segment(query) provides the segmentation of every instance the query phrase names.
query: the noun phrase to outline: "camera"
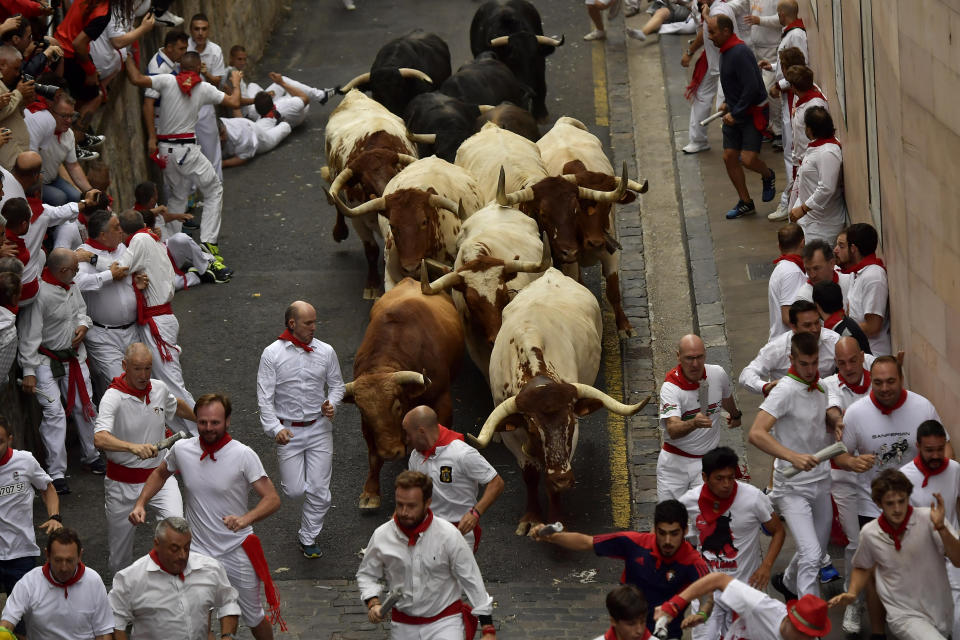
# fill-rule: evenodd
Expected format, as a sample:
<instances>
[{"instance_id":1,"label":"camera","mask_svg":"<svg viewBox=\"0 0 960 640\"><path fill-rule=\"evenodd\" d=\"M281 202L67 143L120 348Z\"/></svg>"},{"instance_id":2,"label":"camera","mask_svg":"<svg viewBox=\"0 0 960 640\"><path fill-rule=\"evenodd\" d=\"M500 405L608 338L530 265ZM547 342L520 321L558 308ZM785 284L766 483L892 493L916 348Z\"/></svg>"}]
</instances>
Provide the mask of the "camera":
<instances>
[{"instance_id":1,"label":"camera","mask_svg":"<svg viewBox=\"0 0 960 640\"><path fill-rule=\"evenodd\" d=\"M44 97L44 98L52 100L60 89L60 88L54 85L40 84L35 84L34 89L36 94Z\"/></svg>"}]
</instances>

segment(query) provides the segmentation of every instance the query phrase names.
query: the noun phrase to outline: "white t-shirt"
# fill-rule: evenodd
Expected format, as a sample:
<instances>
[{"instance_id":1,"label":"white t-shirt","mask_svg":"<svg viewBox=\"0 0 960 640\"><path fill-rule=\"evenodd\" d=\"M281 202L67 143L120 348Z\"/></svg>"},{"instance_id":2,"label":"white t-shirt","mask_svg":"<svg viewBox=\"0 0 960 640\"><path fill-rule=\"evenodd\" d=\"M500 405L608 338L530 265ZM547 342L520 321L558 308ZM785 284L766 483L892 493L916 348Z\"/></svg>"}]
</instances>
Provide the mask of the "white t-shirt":
<instances>
[{"instance_id":1,"label":"white t-shirt","mask_svg":"<svg viewBox=\"0 0 960 640\"><path fill-rule=\"evenodd\" d=\"M221 77L225 75L225 65L221 47L208 39L203 51L199 53L202 63L206 65L208 74ZM197 46L192 37L188 39L188 51L197 52Z\"/></svg>"},{"instance_id":2,"label":"white t-shirt","mask_svg":"<svg viewBox=\"0 0 960 640\"><path fill-rule=\"evenodd\" d=\"M791 115L792 143L792 162L793 166L799 167L808 148L810 141L806 135L805 114L808 109L815 107L821 107L829 111L829 106L825 99L814 97L799 105L799 99L795 99L793 111ZM820 89L814 85L815 91ZM805 241L809 241L809 238L805 237Z\"/></svg>"},{"instance_id":3,"label":"white t-shirt","mask_svg":"<svg viewBox=\"0 0 960 640\"><path fill-rule=\"evenodd\" d=\"M866 314L880 315L884 320L882 330L877 336L868 337L872 353L876 356L891 355L892 351L890 332L888 296L888 283L886 270L878 265L868 265L856 273L848 294L847 313L853 320L859 323L864 322Z\"/></svg>"},{"instance_id":4,"label":"white t-shirt","mask_svg":"<svg viewBox=\"0 0 960 640\"><path fill-rule=\"evenodd\" d=\"M770 277L768 288L769 331L768 341L781 334L791 332L790 327L782 321L781 307L790 305L797 300L797 294L801 287L806 283L807 277L804 271L791 261L787 260L781 260L776 265Z\"/></svg>"},{"instance_id":5,"label":"white t-shirt","mask_svg":"<svg viewBox=\"0 0 960 640\"><path fill-rule=\"evenodd\" d=\"M101 576L88 566L79 581L67 587L65 596L64 588L53 584L42 574L42 567L36 567L23 576L15 585L3 609L2 619L16 624L24 620L30 640L74 640L112 634L114 630L114 618Z\"/></svg>"},{"instance_id":6,"label":"white t-shirt","mask_svg":"<svg viewBox=\"0 0 960 640\"><path fill-rule=\"evenodd\" d=\"M304 103L301 98L293 96L286 96L282 97L274 98L274 104L275 108L280 114L284 121L288 122L292 128L302 124L305 119L309 105Z\"/></svg>"},{"instance_id":7,"label":"white t-shirt","mask_svg":"<svg viewBox=\"0 0 960 640\"><path fill-rule=\"evenodd\" d=\"M44 184L48 184L59 178L59 168L64 162L73 164L77 163L75 139L72 129L69 128L58 136L55 132L56 126L55 118L48 109L34 113L27 110L24 114L24 119L27 126L30 138L30 149L40 153L42 160L42 178Z\"/></svg>"},{"instance_id":8,"label":"white t-shirt","mask_svg":"<svg viewBox=\"0 0 960 640\"><path fill-rule=\"evenodd\" d=\"M109 21L100 36L90 43L90 56L101 78L106 78L120 70L125 59L128 54L128 46L118 50L112 43L111 39L121 37L133 29L133 25L127 23L122 16L118 16L116 12L111 11Z\"/></svg>"},{"instance_id":9,"label":"white t-shirt","mask_svg":"<svg viewBox=\"0 0 960 640\"><path fill-rule=\"evenodd\" d=\"M845 412L843 442L851 453L876 455L876 461L871 469L858 475L860 494L860 515L874 517L879 516L880 510L870 498L870 486L873 479L883 470L889 468L898 469L916 456L916 431L920 424L928 419L942 422L934 407L925 397L907 390L907 398L902 406L885 416L874 404L871 397L867 396L853 403Z\"/></svg>"},{"instance_id":10,"label":"white t-shirt","mask_svg":"<svg viewBox=\"0 0 960 640\"><path fill-rule=\"evenodd\" d=\"M205 105L216 105L221 103L225 97L224 93L204 80L194 86L189 96L181 92L175 75L162 74L154 76L148 76L152 83L152 87L160 93L163 101L163 107L159 114L157 129L157 135L165 135L189 133L195 133L200 108Z\"/></svg>"},{"instance_id":11,"label":"white t-shirt","mask_svg":"<svg viewBox=\"0 0 960 640\"><path fill-rule=\"evenodd\" d=\"M148 306L157 306L169 303L173 298L175 292L176 276L169 258L166 247L163 243L156 240L148 233L136 233L128 240L128 247L118 262L121 266L129 268L131 272L144 271L148 277L149 283L143 293ZM103 268L108 269L109 264Z\"/></svg>"},{"instance_id":12,"label":"white t-shirt","mask_svg":"<svg viewBox=\"0 0 960 640\"><path fill-rule=\"evenodd\" d=\"M224 157L234 156L243 159L250 159L255 156L258 146L258 141L255 123L245 118L220 118L221 123L225 126L227 139L224 144Z\"/></svg>"},{"instance_id":13,"label":"white t-shirt","mask_svg":"<svg viewBox=\"0 0 960 640\"><path fill-rule=\"evenodd\" d=\"M793 190L793 208L804 204L810 209L798 221L804 232L805 241L809 243L816 239L822 239L832 245L843 228L846 218L846 210L842 180L842 151L838 145L830 143L813 146L808 146L799 167Z\"/></svg>"},{"instance_id":14,"label":"white t-shirt","mask_svg":"<svg viewBox=\"0 0 960 640\"><path fill-rule=\"evenodd\" d=\"M232 532L223 522L222 518L229 515L241 516L249 510L248 503L250 485L267 475L257 454L249 447L235 440L229 442L214 454L215 462L210 455L200 459L203 453L198 437L174 443L166 459L168 469L173 472L179 471L186 495L185 506L185 516L193 530L193 549L215 558L225 554L240 546L253 531L251 526Z\"/></svg>"},{"instance_id":15,"label":"white t-shirt","mask_svg":"<svg viewBox=\"0 0 960 640\"><path fill-rule=\"evenodd\" d=\"M724 636L724 640L783 640L780 629L783 618L787 616L786 606L782 601L776 600L738 580L730 582L718 597L719 602L729 609L737 613L738 617Z\"/></svg>"},{"instance_id":16,"label":"white t-shirt","mask_svg":"<svg viewBox=\"0 0 960 640\"><path fill-rule=\"evenodd\" d=\"M33 506L35 494L33 490L44 491L52 480L29 451L12 450L12 457L4 464L0 465L0 560L4 561L26 557L35 557L41 554L35 539Z\"/></svg>"},{"instance_id":17,"label":"white t-shirt","mask_svg":"<svg viewBox=\"0 0 960 640\"><path fill-rule=\"evenodd\" d=\"M721 409L721 400L731 396L732 390L729 376L721 366L708 364L705 367L709 389L707 415L711 418L713 425L710 429L696 429L681 438L673 439L666 432L667 418L676 417L686 420L693 418L700 411L699 390L683 390L674 383L666 381L662 384L660 391L660 425L664 432L663 440L687 453L694 455L702 455L718 446L724 425Z\"/></svg>"},{"instance_id":18,"label":"white t-shirt","mask_svg":"<svg viewBox=\"0 0 960 640\"><path fill-rule=\"evenodd\" d=\"M835 267L835 281L840 285L843 298L843 303L846 308L849 289L853 281L853 274L845 274L841 272L839 267ZM812 292L813 286L809 281L805 281L804 285L798 290L796 300L805 300L813 302L813 296Z\"/></svg>"},{"instance_id":19,"label":"white t-shirt","mask_svg":"<svg viewBox=\"0 0 960 640\"><path fill-rule=\"evenodd\" d=\"M164 382L151 378L150 404L146 404L138 398L114 388L108 388L102 397L95 426L95 432L106 431L122 441L138 444L154 443L164 438L165 422L174 419L177 407L177 399L172 395ZM142 460L135 455L127 452L105 451L108 460L127 467L138 468L155 468L164 460L167 451L160 451L157 457Z\"/></svg>"},{"instance_id":20,"label":"white t-shirt","mask_svg":"<svg viewBox=\"0 0 960 640\"><path fill-rule=\"evenodd\" d=\"M869 385L864 393L858 394L847 385L841 382L838 373L820 380L827 391L828 403L828 408L833 407L838 408L843 412L855 402L869 394ZM831 465L831 479L834 484L841 482L856 485L859 481L856 472L848 471ZM869 375L868 370L864 369L864 375Z\"/></svg>"},{"instance_id":21,"label":"white t-shirt","mask_svg":"<svg viewBox=\"0 0 960 640\"><path fill-rule=\"evenodd\" d=\"M913 489L910 496L910 503L915 507L929 507L934 501L933 493L939 493L943 498L946 522L956 529L958 525L957 510L957 499L960 494L960 463L951 459L945 460L947 468L939 473L930 476L926 487L923 486L924 476L913 460L899 469L913 483Z\"/></svg>"},{"instance_id":22,"label":"white t-shirt","mask_svg":"<svg viewBox=\"0 0 960 640\"><path fill-rule=\"evenodd\" d=\"M489 483L498 475L496 471L478 451L461 440L455 440L449 444L437 447L436 452L427 459L416 448L411 452L409 460L409 469L427 474L433 481L433 496L431 507L435 516L453 523L457 522L476 504L479 485Z\"/></svg>"},{"instance_id":23,"label":"white t-shirt","mask_svg":"<svg viewBox=\"0 0 960 640\"><path fill-rule=\"evenodd\" d=\"M765 411L776 419L772 434L781 444L795 452L805 454L813 454L835 441L834 436L827 431L826 422L827 396L820 383L818 390L808 391L807 384L785 375L778 383L760 406L761 410ZM807 484L830 478L829 463L825 462L821 463L811 470L802 472L788 479L782 473L793 465L785 460L777 459L775 463L774 486Z\"/></svg>"},{"instance_id":24,"label":"white t-shirt","mask_svg":"<svg viewBox=\"0 0 960 640\"><path fill-rule=\"evenodd\" d=\"M750 364L742 370L739 380L741 386L755 393L761 394L764 384L777 380L785 376L790 366L789 358L791 349L792 332L778 336L764 345ZM819 370L821 378L831 375L836 372L835 357L835 346L840 337L836 332L822 327L819 333Z\"/></svg>"},{"instance_id":25,"label":"white t-shirt","mask_svg":"<svg viewBox=\"0 0 960 640\"><path fill-rule=\"evenodd\" d=\"M699 500L706 485L695 487L683 494L678 500L687 508L690 522L694 524L689 529L692 541L703 556L712 571L719 571L746 582L761 564L763 551L760 543L761 525L770 520L774 510L769 497L752 485L737 481L737 493L729 509L719 517L711 531L706 531L707 525L701 516Z\"/></svg>"}]
</instances>

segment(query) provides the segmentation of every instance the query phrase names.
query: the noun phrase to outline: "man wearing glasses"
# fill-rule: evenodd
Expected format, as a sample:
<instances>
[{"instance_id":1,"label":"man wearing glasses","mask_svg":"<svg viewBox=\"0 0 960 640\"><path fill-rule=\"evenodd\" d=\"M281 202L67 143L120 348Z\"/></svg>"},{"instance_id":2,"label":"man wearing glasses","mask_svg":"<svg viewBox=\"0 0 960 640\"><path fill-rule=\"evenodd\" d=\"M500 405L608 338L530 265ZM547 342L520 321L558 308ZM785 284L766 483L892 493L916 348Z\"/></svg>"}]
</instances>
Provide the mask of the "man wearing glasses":
<instances>
[{"instance_id":1,"label":"man wearing glasses","mask_svg":"<svg viewBox=\"0 0 960 640\"><path fill-rule=\"evenodd\" d=\"M81 200L82 192L88 191L91 187L76 155L76 141L70 124L77 118L74 99L62 91L57 93L49 109L24 114L30 137L30 149L39 152L43 160L42 167L42 201L48 205L57 206ZM66 170L70 180L61 176L59 171L62 164Z\"/></svg>"}]
</instances>

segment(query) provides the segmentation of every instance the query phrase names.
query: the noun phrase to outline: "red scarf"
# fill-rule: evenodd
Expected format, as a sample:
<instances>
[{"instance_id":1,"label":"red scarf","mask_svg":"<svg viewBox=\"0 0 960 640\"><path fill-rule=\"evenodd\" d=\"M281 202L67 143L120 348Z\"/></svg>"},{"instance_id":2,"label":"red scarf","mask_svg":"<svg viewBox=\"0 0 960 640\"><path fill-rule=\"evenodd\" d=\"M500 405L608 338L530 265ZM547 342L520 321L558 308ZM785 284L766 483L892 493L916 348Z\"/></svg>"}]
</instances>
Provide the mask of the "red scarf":
<instances>
[{"instance_id":1,"label":"red scarf","mask_svg":"<svg viewBox=\"0 0 960 640\"><path fill-rule=\"evenodd\" d=\"M282 118L275 106L263 118L270 118L275 119L277 123L281 122Z\"/></svg>"},{"instance_id":2,"label":"red scarf","mask_svg":"<svg viewBox=\"0 0 960 640\"><path fill-rule=\"evenodd\" d=\"M782 261L787 261L792 263L796 265L801 271L805 273L805 269L802 257L797 254L781 254L778 258L773 261L773 264L776 264Z\"/></svg>"},{"instance_id":3,"label":"red scarf","mask_svg":"<svg viewBox=\"0 0 960 640\"><path fill-rule=\"evenodd\" d=\"M451 443L457 440L464 440L464 437L461 433L447 429L442 425L438 425L439 431L438 437L434 444L429 448L425 450L419 450L425 459L428 459L435 454L437 447L449 445Z\"/></svg>"},{"instance_id":4,"label":"red scarf","mask_svg":"<svg viewBox=\"0 0 960 640\"><path fill-rule=\"evenodd\" d=\"M19 307L19 305L2 305L3 307L15 315L15 316L18 315Z\"/></svg>"},{"instance_id":5,"label":"red scarf","mask_svg":"<svg viewBox=\"0 0 960 640\"><path fill-rule=\"evenodd\" d=\"M148 380L146 387L141 390L135 388L128 384L126 380L126 372L120 376L113 378L109 388L118 390L123 393L130 395L139 399L149 406L150 402L150 394L152 390L152 384Z\"/></svg>"},{"instance_id":6,"label":"red scarf","mask_svg":"<svg viewBox=\"0 0 960 640\"><path fill-rule=\"evenodd\" d=\"M869 397L876 408L884 415L889 415L894 411L902 406L906 402L908 394L906 389L903 388L898 399L894 406L890 407L883 406L877 399L873 391L871 390Z\"/></svg>"},{"instance_id":7,"label":"red scarf","mask_svg":"<svg viewBox=\"0 0 960 640\"><path fill-rule=\"evenodd\" d=\"M744 44L744 41L739 38L736 34L731 34L729 38L719 48L719 52L722 54L735 46L739 44Z\"/></svg>"},{"instance_id":8,"label":"red scarf","mask_svg":"<svg viewBox=\"0 0 960 640\"><path fill-rule=\"evenodd\" d=\"M153 562L165 572L171 575L177 576L182 582L185 581L185 577L182 572L178 573L174 573L168 570L163 566L159 560L158 554L155 549L149 552L149 556ZM117 380L120 378L116 378L113 380Z\"/></svg>"},{"instance_id":9,"label":"red scarf","mask_svg":"<svg viewBox=\"0 0 960 640\"><path fill-rule=\"evenodd\" d=\"M17 259L25 266L27 265L30 259L30 252L26 246L25 241L8 228L5 231L6 238L17 246Z\"/></svg>"},{"instance_id":10,"label":"red scarf","mask_svg":"<svg viewBox=\"0 0 960 640\"><path fill-rule=\"evenodd\" d=\"M799 95L793 105L793 110L799 109L800 106L816 98L821 98L825 103L827 99L818 88L814 87L801 95Z\"/></svg>"},{"instance_id":11,"label":"red scarf","mask_svg":"<svg viewBox=\"0 0 960 640\"><path fill-rule=\"evenodd\" d=\"M189 287L187 279L185 273L180 269L168 247L166 247L166 252L172 268L176 275L182 279L184 285L184 289L188 289Z\"/></svg>"},{"instance_id":12,"label":"red scarf","mask_svg":"<svg viewBox=\"0 0 960 640\"><path fill-rule=\"evenodd\" d=\"M91 238L86 241L86 244L95 249L103 251L110 253L116 249L111 249L102 243L94 239Z\"/></svg>"},{"instance_id":13,"label":"red scarf","mask_svg":"<svg viewBox=\"0 0 960 640\"><path fill-rule=\"evenodd\" d=\"M306 352L313 352L314 350L309 344L303 342L294 336L290 330L286 329L277 339L283 341L287 341L302 349Z\"/></svg>"},{"instance_id":14,"label":"red scarf","mask_svg":"<svg viewBox=\"0 0 960 640\"><path fill-rule=\"evenodd\" d=\"M669 371L664 380L673 384L686 391L690 391L699 389L699 382L691 382L684 376L680 365L678 364L675 368ZM702 380L707 378L706 369L704 369L704 373L701 379Z\"/></svg>"},{"instance_id":15,"label":"red scarf","mask_svg":"<svg viewBox=\"0 0 960 640\"><path fill-rule=\"evenodd\" d=\"M5 465L11 459L13 451L12 447L8 445L8 446L4 454L0 459L0 466Z\"/></svg>"},{"instance_id":16,"label":"red scarf","mask_svg":"<svg viewBox=\"0 0 960 640\"><path fill-rule=\"evenodd\" d=\"M879 528L890 536L894 543L895 548L898 552L901 549L902 537L906 529L911 516L913 512L913 507L908 505L907 514L900 526L895 528L888 521L882 513L878 519Z\"/></svg>"},{"instance_id":17,"label":"red scarf","mask_svg":"<svg viewBox=\"0 0 960 640\"><path fill-rule=\"evenodd\" d=\"M608 630L603 636L603 640L619 640L617 635L613 626L611 626ZM648 640L652 638L650 634L649 630L644 630L644 635L642 636L642 640Z\"/></svg>"},{"instance_id":18,"label":"red scarf","mask_svg":"<svg viewBox=\"0 0 960 640\"><path fill-rule=\"evenodd\" d=\"M850 390L859 395L863 395L870 388L871 382L871 376L868 370L864 369L862 372L862 378L860 384L853 384L846 380L843 375L838 373L838 378L841 384L847 386Z\"/></svg>"},{"instance_id":19,"label":"red scarf","mask_svg":"<svg viewBox=\"0 0 960 640\"><path fill-rule=\"evenodd\" d=\"M52 575L50 568L49 561L42 566L42 572L44 576L51 584L64 590L64 598L68 598L68 588L76 583L82 578L85 571L85 566L82 561L78 563L78 567L73 577L62 583L56 580Z\"/></svg>"},{"instance_id":20,"label":"red scarf","mask_svg":"<svg viewBox=\"0 0 960 640\"><path fill-rule=\"evenodd\" d=\"M149 236L159 243L161 240L159 236L147 227L143 227L130 236L132 237L138 234L145 234Z\"/></svg>"},{"instance_id":21,"label":"red scarf","mask_svg":"<svg viewBox=\"0 0 960 640\"><path fill-rule=\"evenodd\" d=\"M812 141L808 144L808 148L812 148L821 146L827 144L834 144L842 148L840 141L834 136L827 138L819 138Z\"/></svg>"},{"instance_id":22,"label":"red scarf","mask_svg":"<svg viewBox=\"0 0 960 640\"><path fill-rule=\"evenodd\" d=\"M829 316L824 322L824 327L832 330L844 317L844 312L842 308Z\"/></svg>"},{"instance_id":23,"label":"red scarf","mask_svg":"<svg viewBox=\"0 0 960 640\"><path fill-rule=\"evenodd\" d=\"M268 605L267 618L272 625L279 624L281 632L287 631L287 626L281 615L281 605L279 595L279 591L273 582L270 570L264 554L260 540L255 534L250 534L244 540L241 545L248 557L257 576L264 585L265 594Z\"/></svg>"},{"instance_id":24,"label":"red scarf","mask_svg":"<svg viewBox=\"0 0 960 640\"><path fill-rule=\"evenodd\" d=\"M425 532L432 523L433 517L433 511L427 508L427 515L421 523L412 529L409 529L400 524L397 518L396 514L394 514L393 519L398 529L408 537L408 546L414 546L417 542L421 533Z\"/></svg>"},{"instance_id":25,"label":"red scarf","mask_svg":"<svg viewBox=\"0 0 960 640\"><path fill-rule=\"evenodd\" d=\"M134 210L139 212L147 210L150 208L146 206L139 203L135 203L133 206Z\"/></svg>"},{"instance_id":26,"label":"red scarf","mask_svg":"<svg viewBox=\"0 0 960 640\"><path fill-rule=\"evenodd\" d=\"M41 273L41 279L45 282L52 285L62 288L66 291L70 291L70 284L65 284L60 281L54 277L52 273L49 269L49 267L44 267Z\"/></svg>"},{"instance_id":27,"label":"red scarf","mask_svg":"<svg viewBox=\"0 0 960 640\"><path fill-rule=\"evenodd\" d=\"M801 18L797 18L786 26L783 30L781 38L787 34L790 31L794 29L799 29L805 31L805 27Z\"/></svg>"},{"instance_id":28,"label":"red scarf","mask_svg":"<svg viewBox=\"0 0 960 640\"><path fill-rule=\"evenodd\" d=\"M715 529L715 523L721 516L731 508L737 494L738 488L736 482L730 496L726 499L720 499L708 488L706 484L702 485L700 496L698 500L698 506L700 510L700 515L696 519L696 525L700 534L701 541L712 535Z\"/></svg>"},{"instance_id":29,"label":"red scarf","mask_svg":"<svg viewBox=\"0 0 960 640\"><path fill-rule=\"evenodd\" d=\"M691 80L686 89L685 93L685 97L688 101L693 99L700 85L708 72L708 63L705 51L702 51L695 64Z\"/></svg>"},{"instance_id":30,"label":"red scarf","mask_svg":"<svg viewBox=\"0 0 960 640\"><path fill-rule=\"evenodd\" d=\"M25 197L30 207L32 213L31 220L31 224L35 223L39 217L43 214L44 210L42 201L40 197Z\"/></svg>"},{"instance_id":31,"label":"red scarf","mask_svg":"<svg viewBox=\"0 0 960 640\"><path fill-rule=\"evenodd\" d=\"M930 477L943 473L949 467L949 460L946 459L942 460L941 465L938 469L931 469L924 463L919 454L913 459L913 461L918 470L921 472L924 478L921 486L926 488Z\"/></svg>"},{"instance_id":32,"label":"red scarf","mask_svg":"<svg viewBox=\"0 0 960 640\"><path fill-rule=\"evenodd\" d=\"M176 80L180 90L183 94L189 97L194 87L201 83L202 79L199 73L195 71L182 71L176 75Z\"/></svg>"},{"instance_id":33,"label":"red scarf","mask_svg":"<svg viewBox=\"0 0 960 640\"><path fill-rule=\"evenodd\" d=\"M212 444L208 444L200 437L198 441L203 452L200 457L201 462L205 457L209 456L212 462L218 462L214 454L230 442L232 438L226 431L222 437Z\"/></svg>"},{"instance_id":34,"label":"red scarf","mask_svg":"<svg viewBox=\"0 0 960 640\"><path fill-rule=\"evenodd\" d=\"M807 392L819 391L823 393L826 393L823 387L819 383L819 374L818 372L813 381L809 382L801 378L795 368L791 365L788 370L787 377L791 378L805 385Z\"/></svg>"},{"instance_id":35,"label":"red scarf","mask_svg":"<svg viewBox=\"0 0 960 640\"><path fill-rule=\"evenodd\" d=\"M27 105L26 109L32 113L37 113L41 111L48 110L49 106L45 98L41 96L36 96L34 101Z\"/></svg>"},{"instance_id":36,"label":"red scarf","mask_svg":"<svg viewBox=\"0 0 960 640\"><path fill-rule=\"evenodd\" d=\"M870 265L877 265L886 270L885 265L882 259L877 258L875 254L870 254L857 263L849 267L843 267L841 270L844 274L855 273Z\"/></svg>"},{"instance_id":37,"label":"red scarf","mask_svg":"<svg viewBox=\"0 0 960 640\"><path fill-rule=\"evenodd\" d=\"M832 281L835 283L839 284L839 276L837 272L833 270L832 275ZM812 285L815 284L808 276L807 281L807 283Z\"/></svg>"}]
</instances>

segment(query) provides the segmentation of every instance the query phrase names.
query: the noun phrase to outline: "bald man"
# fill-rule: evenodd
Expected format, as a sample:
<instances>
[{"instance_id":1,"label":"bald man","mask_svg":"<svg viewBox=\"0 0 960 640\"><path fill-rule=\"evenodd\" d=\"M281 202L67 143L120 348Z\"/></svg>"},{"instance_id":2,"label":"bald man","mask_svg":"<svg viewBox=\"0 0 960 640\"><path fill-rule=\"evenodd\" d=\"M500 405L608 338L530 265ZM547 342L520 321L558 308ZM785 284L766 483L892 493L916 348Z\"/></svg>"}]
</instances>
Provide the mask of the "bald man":
<instances>
[{"instance_id":1,"label":"bald man","mask_svg":"<svg viewBox=\"0 0 960 640\"><path fill-rule=\"evenodd\" d=\"M147 344L136 342L127 347L121 364L123 373L114 378L101 400L94 436L96 447L106 452L107 464L104 491L110 571L115 573L127 567L133 560L134 527L126 516L133 510L147 477L164 459L167 452L158 450L154 444L165 438L165 423L175 416L195 422L196 418L190 405L173 395L164 382L151 378L153 355ZM171 476L147 506L155 513L158 520L183 516L183 504L176 480Z\"/></svg>"},{"instance_id":2,"label":"bald man","mask_svg":"<svg viewBox=\"0 0 960 640\"><path fill-rule=\"evenodd\" d=\"M462 434L448 429L439 424L437 415L432 408L422 405L409 411L404 417L402 423L407 445L412 448L407 468L427 474L433 481L433 494L431 506L434 515L455 524L476 553L480 543L482 530L479 524L480 518L493 504L503 491L504 481L486 459L475 449L464 442ZM477 500L479 485L486 485L483 495Z\"/></svg>"},{"instance_id":3,"label":"bald man","mask_svg":"<svg viewBox=\"0 0 960 640\"><path fill-rule=\"evenodd\" d=\"M323 527L324 518L331 504L330 483L332 467L332 420L342 400L345 389L337 356L332 347L314 337L317 319L315 307L303 301L295 301L287 307L284 319L285 331L262 352L257 379L257 395L263 430L276 441L282 492L289 498L304 498L298 540L305 558L322 557L322 551L317 539Z\"/></svg>"},{"instance_id":4,"label":"bald man","mask_svg":"<svg viewBox=\"0 0 960 640\"><path fill-rule=\"evenodd\" d=\"M670 499L677 499L692 487L702 484L702 468L701 459L705 453L719 446L723 423L732 428L739 427L742 415L732 395L732 386L728 375L721 366L705 364L705 347L701 337L691 334L681 337L677 347L678 365L667 374L660 391L660 425L663 430L663 446L658 458L657 471L657 483L658 503ZM721 406L728 414L726 421L722 419Z\"/></svg>"}]
</instances>

